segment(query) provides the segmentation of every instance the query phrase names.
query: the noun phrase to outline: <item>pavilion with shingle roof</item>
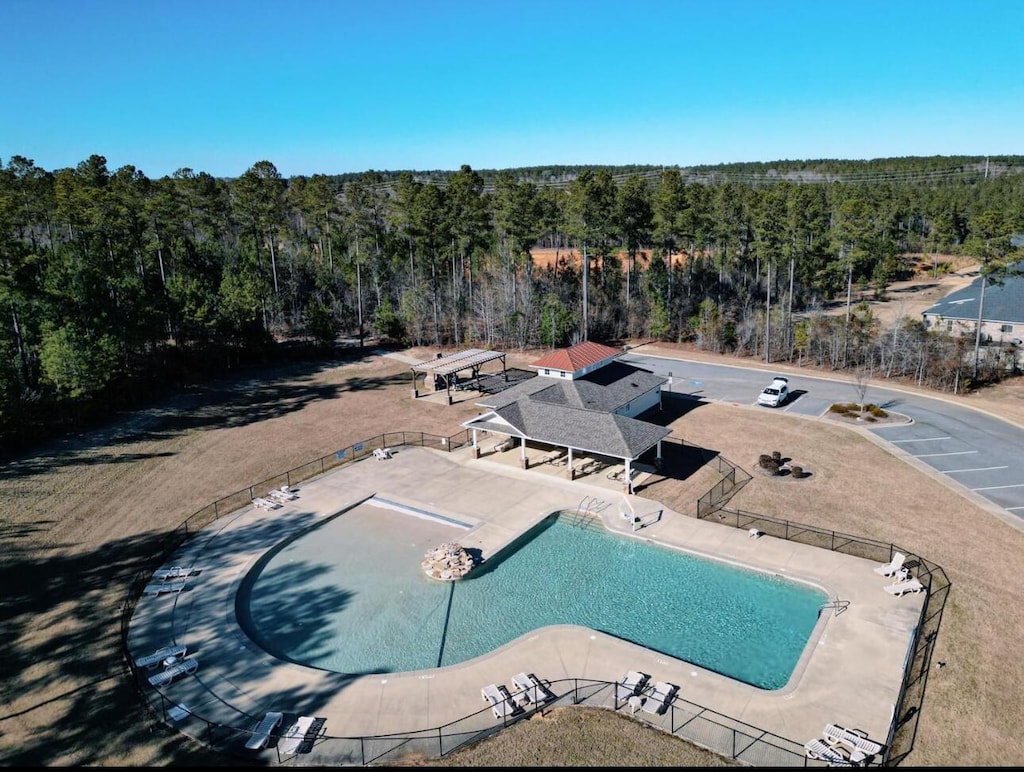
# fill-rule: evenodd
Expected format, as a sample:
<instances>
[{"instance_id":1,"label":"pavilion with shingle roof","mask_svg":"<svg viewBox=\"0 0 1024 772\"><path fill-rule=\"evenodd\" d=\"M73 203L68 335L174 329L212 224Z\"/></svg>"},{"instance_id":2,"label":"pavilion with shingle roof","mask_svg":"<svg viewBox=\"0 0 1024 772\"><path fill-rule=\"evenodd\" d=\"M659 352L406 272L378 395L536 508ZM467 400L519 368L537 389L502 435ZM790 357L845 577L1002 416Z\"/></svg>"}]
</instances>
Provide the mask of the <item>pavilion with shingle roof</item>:
<instances>
[{"instance_id":1,"label":"pavilion with shingle roof","mask_svg":"<svg viewBox=\"0 0 1024 772\"><path fill-rule=\"evenodd\" d=\"M622 351L602 344L587 342L543 356L530 366L538 370L537 376L496 394L488 396L475 403L490 410L462 425L472 432L473 446L479 454L478 432L500 435L519 442L522 460L526 466L526 442L540 443L567 450L570 470L574 453L585 453L621 459L625 467L625 479L629 481L631 464L653 447L657 447L657 460L661 460L661 443L671 430L634 417L660 406L661 388L666 379L651 372L616 360Z\"/></svg>"}]
</instances>

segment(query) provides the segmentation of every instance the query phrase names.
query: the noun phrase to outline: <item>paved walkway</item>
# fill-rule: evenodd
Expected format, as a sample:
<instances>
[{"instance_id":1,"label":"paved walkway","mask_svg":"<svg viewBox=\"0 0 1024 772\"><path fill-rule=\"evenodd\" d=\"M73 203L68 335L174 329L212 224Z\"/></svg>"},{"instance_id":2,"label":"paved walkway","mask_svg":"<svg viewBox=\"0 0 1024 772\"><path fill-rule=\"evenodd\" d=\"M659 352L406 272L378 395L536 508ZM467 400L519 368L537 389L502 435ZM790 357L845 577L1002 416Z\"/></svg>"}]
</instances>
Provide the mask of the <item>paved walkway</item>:
<instances>
[{"instance_id":1,"label":"paved walkway","mask_svg":"<svg viewBox=\"0 0 1024 772\"><path fill-rule=\"evenodd\" d=\"M512 674L531 671L547 682L573 678L617 681L631 669L681 686L680 697L799 743L820 735L827 722L864 730L874 739L885 742L900 687L905 656L923 599L919 594L896 598L881 590L889 581L871 571L876 563L767 536L752 540L746 532L678 514L647 498L628 497L643 526L637 531L620 515L621 489L515 467L487 457L474 460L470 448L448 453L426 448L399 448L391 460L363 459L301 484L299 498L271 512L249 507L222 518L192 538L168 564L195 567L182 593L142 597L131 622L128 647L134 659L172 643L185 644L200 663L198 671L159 689L168 703L185 705L195 714L175 724L181 730L207 742L207 722L249 730L266 711L325 717L328 737L351 737L410 732L444 725L482 710L481 686L492 683L511 685ZM480 658L434 670L353 677L321 671L275 659L257 647L238 627L234 603L241 584L268 551L374 494L474 525L459 541L489 557L553 511L576 511L585 500L601 503L599 515L610 530L810 583L849 605L844 612L824 611L789 685L767 692L601 633L575 626L542 627ZM333 743L323 743L295 761L319 765L360 762L359 758L328 756ZM489 709L459 726L462 731L493 726L496 722ZM236 740L240 750L249 736L243 731Z\"/></svg>"}]
</instances>

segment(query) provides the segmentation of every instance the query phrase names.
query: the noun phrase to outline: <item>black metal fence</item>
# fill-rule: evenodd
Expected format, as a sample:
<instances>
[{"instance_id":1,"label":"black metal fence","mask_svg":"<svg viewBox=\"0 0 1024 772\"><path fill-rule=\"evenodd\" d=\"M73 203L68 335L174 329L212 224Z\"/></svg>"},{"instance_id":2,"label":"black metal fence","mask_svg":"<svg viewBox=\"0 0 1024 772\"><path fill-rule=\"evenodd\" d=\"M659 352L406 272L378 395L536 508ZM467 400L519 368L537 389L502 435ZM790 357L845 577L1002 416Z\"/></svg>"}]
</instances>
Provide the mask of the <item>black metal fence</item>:
<instances>
[{"instance_id":1,"label":"black metal fence","mask_svg":"<svg viewBox=\"0 0 1024 772\"><path fill-rule=\"evenodd\" d=\"M575 678L547 682L552 698L539 704L521 701L522 692L510 692L516 711L510 715L496 718L490 706L445 725L420 731L386 735L346 737L322 734L312 744L310 761L320 766L390 765L426 758L440 758L489 736L543 710L559 707L580 706L622 711L663 731L719 754L755 766L806 766L812 764L805 756L802 744L749 725L678 696L668 703L663 713L631 710L628 696L619 694L619 683ZM254 728L241 729L192 717L202 722L201 739L210 746L239 757ZM175 704L162 698L158 710L166 720ZM286 761L272 740L270 750L276 752L278 762Z\"/></svg>"},{"instance_id":2,"label":"black metal fence","mask_svg":"<svg viewBox=\"0 0 1024 772\"><path fill-rule=\"evenodd\" d=\"M749 530L755 528L768 535L887 563L897 550L909 556L905 564L927 588L927 595L908 655L900 694L883 757L870 762L889 766L902 760L912 749L925 690L932 651L950 585L942 568L893 545L722 506L751 476L720 455L711 460L724 478L698 500L698 519L716 518L721 524ZM176 705L157 692L154 700L130 656L127 645L130 620L148 577L193 534L219 518L251 503L253 498L280 485L290 486L370 455L378 448L409 446L431 447L449 452L472 443L468 429L448 437L418 432L387 433L359 442L225 496L193 514L173 532L132 584L121 613L122 648L127 667L143 701L166 723ZM314 742L317 762L328 765L385 764L418 757L439 758L535 713L536 707L495 722L489 707L443 726L417 732L369 737L337 737L324 734ZM730 758L756 766L819 766L805 757L803 744L771 733L677 697L663 716L652 716L648 723L690 742ZM627 703L617 698L615 683L567 678L550 684L557 697L542 706L583 705L621 710ZM231 755L241 752L253 729L228 726L189 714L205 725L200 741Z\"/></svg>"},{"instance_id":3,"label":"black metal fence","mask_svg":"<svg viewBox=\"0 0 1024 772\"><path fill-rule=\"evenodd\" d=\"M715 460L723 477L712 489L698 500L697 517L701 519L715 519L722 524L745 530L756 529L764 534L854 556L881 563L888 563L897 551L907 556L904 565L926 588L926 598L908 650L900 692L895 707L882 762L886 766L898 764L911 752L915 739L931 663L932 653L952 584L942 568L928 560L894 544L871 540L738 509L730 509L724 506L737 490L752 479L751 475L719 455Z\"/></svg>"}]
</instances>

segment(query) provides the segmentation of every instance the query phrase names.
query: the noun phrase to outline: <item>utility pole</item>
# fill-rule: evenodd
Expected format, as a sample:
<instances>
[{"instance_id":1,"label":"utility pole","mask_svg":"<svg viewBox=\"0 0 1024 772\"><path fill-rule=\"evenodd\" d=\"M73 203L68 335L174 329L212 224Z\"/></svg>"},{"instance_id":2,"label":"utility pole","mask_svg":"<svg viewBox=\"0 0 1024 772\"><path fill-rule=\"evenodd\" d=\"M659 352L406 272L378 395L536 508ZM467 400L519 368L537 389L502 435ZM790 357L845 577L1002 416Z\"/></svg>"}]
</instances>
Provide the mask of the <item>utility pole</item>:
<instances>
[{"instance_id":1,"label":"utility pole","mask_svg":"<svg viewBox=\"0 0 1024 772\"><path fill-rule=\"evenodd\" d=\"M767 268L767 286L766 309L766 317L765 362L770 364L770 323L771 301L771 266L772 262L769 258Z\"/></svg>"}]
</instances>

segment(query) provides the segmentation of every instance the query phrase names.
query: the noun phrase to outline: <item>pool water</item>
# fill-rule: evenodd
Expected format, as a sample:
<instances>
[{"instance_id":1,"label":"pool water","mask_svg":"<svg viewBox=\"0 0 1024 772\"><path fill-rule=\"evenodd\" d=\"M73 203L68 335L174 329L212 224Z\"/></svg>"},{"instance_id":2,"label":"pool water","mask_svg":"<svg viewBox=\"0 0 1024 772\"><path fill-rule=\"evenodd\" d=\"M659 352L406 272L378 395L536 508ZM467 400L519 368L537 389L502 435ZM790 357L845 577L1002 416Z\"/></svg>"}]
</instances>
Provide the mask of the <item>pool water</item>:
<instances>
[{"instance_id":1,"label":"pool water","mask_svg":"<svg viewBox=\"0 0 1024 772\"><path fill-rule=\"evenodd\" d=\"M779 689L787 683L815 627L826 594L806 585L731 566L590 527L580 527L564 517L551 517L461 581L443 582L426 578L419 565L426 550L466 533L455 526L364 504L289 544L267 562L239 596L239 615L244 627L267 650L286 659L335 672L358 674L409 671L451 665L477 657L545 625L573 624L601 631L764 689Z\"/></svg>"}]
</instances>

